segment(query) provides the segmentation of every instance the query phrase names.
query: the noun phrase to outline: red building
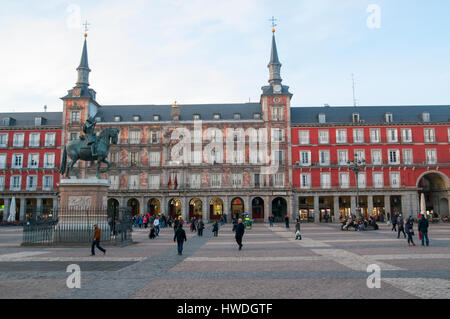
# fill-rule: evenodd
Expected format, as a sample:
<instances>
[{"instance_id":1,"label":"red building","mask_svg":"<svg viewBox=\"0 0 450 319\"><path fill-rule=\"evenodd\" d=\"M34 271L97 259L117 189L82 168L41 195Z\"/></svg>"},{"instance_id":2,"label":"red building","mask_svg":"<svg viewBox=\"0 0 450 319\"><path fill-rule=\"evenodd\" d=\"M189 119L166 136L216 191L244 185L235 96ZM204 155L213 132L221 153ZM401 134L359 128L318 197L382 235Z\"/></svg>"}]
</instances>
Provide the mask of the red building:
<instances>
[{"instance_id":1,"label":"red building","mask_svg":"<svg viewBox=\"0 0 450 319\"><path fill-rule=\"evenodd\" d=\"M427 211L442 216L448 216L449 202L450 154L449 150L450 132L449 120L450 114L450 106L407 106L385 107L326 107L292 108L292 151L294 202L302 218L318 221L333 217L336 222L360 211L363 216L376 216L383 220L397 212L401 212L408 216L418 214L420 193L425 193ZM356 184L356 172L359 180L358 188Z\"/></svg>"},{"instance_id":2,"label":"red building","mask_svg":"<svg viewBox=\"0 0 450 319\"><path fill-rule=\"evenodd\" d=\"M12 200L15 199L16 205L16 221L23 221L29 218L46 217L54 211L57 205L57 185L60 177L59 170L60 160L61 132L62 112L43 112L41 113L0 113L0 208L0 221L5 222L9 214Z\"/></svg>"}]
</instances>

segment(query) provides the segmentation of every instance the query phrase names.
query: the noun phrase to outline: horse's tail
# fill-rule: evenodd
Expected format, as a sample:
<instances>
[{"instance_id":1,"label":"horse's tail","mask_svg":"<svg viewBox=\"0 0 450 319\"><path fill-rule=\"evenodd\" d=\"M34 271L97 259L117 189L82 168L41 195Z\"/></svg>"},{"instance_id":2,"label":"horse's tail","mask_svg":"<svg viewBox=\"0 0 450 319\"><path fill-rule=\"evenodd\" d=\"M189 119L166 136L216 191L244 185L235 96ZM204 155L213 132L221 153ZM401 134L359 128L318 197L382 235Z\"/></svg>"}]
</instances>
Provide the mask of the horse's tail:
<instances>
[{"instance_id":1,"label":"horse's tail","mask_svg":"<svg viewBox=\"0 0 450 319\"><path fill-rule=\"evenodd\" d=\"M65 174L67 162L67 154L66 147L64 147L62 158L62 160L60 170L60 174L63 175Z\"/></svg>"}]
</instances>

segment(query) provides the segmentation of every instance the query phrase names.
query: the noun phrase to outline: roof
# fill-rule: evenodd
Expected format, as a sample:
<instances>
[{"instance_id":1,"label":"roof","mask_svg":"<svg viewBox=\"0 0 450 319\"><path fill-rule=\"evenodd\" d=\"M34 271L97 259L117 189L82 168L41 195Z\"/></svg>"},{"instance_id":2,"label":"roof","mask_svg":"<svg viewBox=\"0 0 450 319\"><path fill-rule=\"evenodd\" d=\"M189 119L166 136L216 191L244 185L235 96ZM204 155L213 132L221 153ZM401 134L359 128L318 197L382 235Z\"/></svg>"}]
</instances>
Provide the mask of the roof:
<instances>
[{"instance_id":1,"label":"roof","mask_svg":"<svg viewBox=\"0 0 450 319\"><path fill-rule=\"evenodd\" d=\"M0 128L5 127L35 127L35 117L42 117L44 120L41 126L62 126L62 120L63 112L16 112L14 113L0 113ZM3 120L6 118L11 118L15 120L9 125L4 125Z\"/></svg>"},{"instance_id":2,"label":"roof","mask_svg":"<svg viewBox=\"0 0 450 319\"><path fill-rule=\"evenodd\" d=\"M331 107L327 106L321 107L291 107L291 122L293 125L298 124L319 124L319 114L325 114L326 118L326 123L353 123L352 114L358 112L360 121L367 123L378 123L382 124L386 123L385 118L385 113L392 113L393 117L392 123L412 123L423 122L422 118L422 114L426 112L430 113L430 122L445 122L450 121L450 105L440 105L436 106L369 106L347 107Z\"/></svg>"},{"instance_id":3,"label":"roof","mask_svg":"<svg viewBox=\"0 0 450 319\"><path fill-rule=\"evenodd\" d=\"M82 55L79 67L76 69L83 68L88 69L89 71L88 60L87 47L87 43L86 39L85 39L82 52Z\"/></svg>"},{"instance_id":4,"label":"roof","mask_svg":"<svg viewBox=\"0 0 450 319\"><path fill-rule=\"evenodd\" d=\"M200 120L214 120L214 114L220 114L220 120L234 120L234 113L239 113L242 120L254 120L254 113L262 113L262 107L260 103L244 103L240 104L203 104L179 105L180 112L179 121L193 121L193 116L197 114L200 115ZM160 115L160 121L172 121L171 111L172 105L102 105L97 116L101 117L102 122L114 122L114 116L121 116L121 122L134 122L133 116L139 115L142 122L154 122L153 115Z\"/></svg>"}]
</instances>

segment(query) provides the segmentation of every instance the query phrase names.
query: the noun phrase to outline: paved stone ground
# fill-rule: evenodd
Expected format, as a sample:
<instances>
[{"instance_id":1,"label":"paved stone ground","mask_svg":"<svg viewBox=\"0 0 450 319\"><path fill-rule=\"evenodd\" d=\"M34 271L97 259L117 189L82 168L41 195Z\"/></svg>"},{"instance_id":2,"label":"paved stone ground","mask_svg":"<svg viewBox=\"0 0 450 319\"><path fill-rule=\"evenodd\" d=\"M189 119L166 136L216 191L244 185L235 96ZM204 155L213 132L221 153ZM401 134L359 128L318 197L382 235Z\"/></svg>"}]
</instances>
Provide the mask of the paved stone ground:
<instances>
[{"instance_id":1,"label":"paved stone ground","mask_svg":"<svg viewBox=\"0 0 450 319\"><path fill-rule=\"evenodd\" d=\"M172 229L162 229L160 237L150 242L147 230L138 230L133 233L134 245L123 248L109 247L106 255L90 256L90 248L28 248L20 247L22 233L20 228L0 228L0 298L173 298L180 299L213 298L225 299L234 298L280 299L315 298L365 298L369 299L390 298L414 298L450 299L450 224L431 225L430 233L431 247L422 247L416 235L416 247L409 247L403 237L398 239L388 226L382 225L380 231L362 232L340 232L337 225L327 224L318 225L302 224L303 241L295 240L293 230L276 224L273 228L263 224L257 224L245 233L243 251L238 251L230 225L221 226L219 237L213 237L210 228L206 229L203 238L189 232L183 256L177 256ZM69 289L66 285L67 274L66 269L69 264L78 264L82 270L81 289ZM381 269L381 289L369 289L366 284L368 276L367 266L377 264Z\"/></svg>"}]
</instances>

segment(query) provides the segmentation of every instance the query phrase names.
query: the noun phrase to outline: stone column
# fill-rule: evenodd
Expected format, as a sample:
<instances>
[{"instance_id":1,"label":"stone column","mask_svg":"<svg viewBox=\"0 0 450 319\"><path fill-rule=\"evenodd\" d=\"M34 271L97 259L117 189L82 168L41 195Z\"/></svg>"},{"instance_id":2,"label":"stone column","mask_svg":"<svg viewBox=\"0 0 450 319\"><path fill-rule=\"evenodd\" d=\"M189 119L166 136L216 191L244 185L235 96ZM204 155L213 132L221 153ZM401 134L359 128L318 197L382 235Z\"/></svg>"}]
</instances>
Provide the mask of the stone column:
<instances>
[{"instance_id":1,"label":"stone column","mask_svg":"<svg viewBox=\"0 0 450 319\"><path fill-rule=\"evenodd\" d=\"M373 197L372 195L368 195L367 197L367 201L369 216L373 216ZM386 217L387 219L387 216Z\"/></svg>"},{"instance_id":2,"label":"stone column","mask_svg":"<svg viewBox=\"0 0 450 319\"><path fill-rule=\"evenodd\" d=\"M293 212L293 216L295 216L294 221L296 218L300 218L299 213L299 197L298 195L294 193L292 197L292 204Z\"/></svg>"},{"instance_id":3,"label":"stone column","mask_svg":"<svg viewBox=\"0 0 450 319\"><path fill-rule=\"evenodd\" d=\"M356 196L351 196L351 211L352 215L354 214L358 219L359 215L357 211L356 210Z\"/></svg>"},{"instance_id":4,"label":"stone column","mask_svg":"<svg viewBox=\"0 0 450 319\"><path fill-rule=\"evenodd\" d=\"M41 217L42 211L41 212L42 207L42 198L37 198L36 201L36 216L32 217L35 218L37 219L40 215Z\"/></svg>"},{"instance_id":5,"label":"stone column","mask_svg":"<svg viewBox=\"0 0 450 319\"><path fill-rule=\"evenodd\" d=\"M320 223L320 217L319 200L319 196L314 196L314 219L315 223Z\"/></svg>"},{"instance_id":6,"label":"stone column","mask_svg":"<svg viewBox=\"0 0 450 319\"><path fill-rule=\"evenodd\" d=\"M386 216L388 212L392 215L391 207L390 202L390 195L385 195L384 198L384 202L385 210ZM406 216L405 213L404 216Z\"/></svg>"},{"instance_id":7,"label":"stone column","mask_svg":"<svg viewBox=\"0 0 450 319\"><path fill-rule=\"evenodd\" d=\"M264 203L264 220L267 224L269 216L271 215L270 206L270 198L269 196L265 196L263 197Z\"/></svg>"},{"instance_id":8,"label":"stone column","mask_svg":"<svg viewBox=\"0 0 450 319\"><path fill-rule=\"evenodd\" d=\"M167 199L164 195L162 198L159 198L160 202L160 213L166 215L164 216L169 217L168 214L168 206Z\"/></svg>"},{"instance_id":9,"label":"stone column","mask_svg":"<svg viewBox=\"0 0 450 319\"><path fill-rule=\"evenodd\" d=\"M334 221L335 223L339 223L340 222L339 205L339 196L334 196L333 198L334 202L333 206L334 214Z\"/></svg>"},{"instance_id":10,"label":"stone column","mask_svg":"<svg viewBox=\"0 0 450 319\"><path fill-rule=\"evenodd\" d=\"M20 216L19 220L22 221L26 220L25 219L25 210L26 212L25 208L26 204L25 198L20 198Z\"/></svg>"},{"instance_id":11,"label":"stone column","mask_svg":"<svg viewBox=\"0 0 450 319\"><path fill-rule=\"evenodd\" d=\"M229 223L231 222L230 213L230 208L229 197L227 196L225 196L223 200L223 209L224 215L226 215L227 222Z\"/></svg>"},{"instance_id":12,"label":"stone column","mask_svg":"<svg viewBox=\"0 0 450 319\"><path fill-rule=\"evenodd\" d=\"M292 196L289 196L287 200L287 213L290 218L294 223L297 218L298 218L298 213L296 216L292 208Z\"/></svg>"},{"instance_id":13,"label":"stone column","mask_svg":"<svg viewBox=\"0 0 450 319\"><path fill-rule=\"evenodd\" d=\"M250 196L245 196L244 199L244 211L250 215L251 217L251 211L250 211L251 209Z\"/></svg>"},{"instance_id":14,"label":"stone column","mask_svg":"<svg viewBox=\"0 0 450 319\"><path fill-rule=\"evenodd\" d=\"M4 205L3 218L3 222L6 222L8 217L9 217L9 213L10 203L11 199L9 198L4 198Z\"/></svg>"},{"instance_id":15,"label":"stone column","mask_svg":"<svg viewBox=\"0 0 450 319\"><path fill-rule=\"evenodd\" d=\"M205 224L208 223L209 223L209 204L208 197L201 197L202 205L202 218Z\"/></svg>"},{"instance_id":16,"label":"stone column","mask_svg":"<svg viewBox=\"0 0 450 319\"><path fill-rule=\"evenodd\" d=\"M180 199L181 202L183 207L182 208L182 212L183 218L185 221L189 221L189 198L185 197L184 199Z\"/></svg>"}]
</instances>

